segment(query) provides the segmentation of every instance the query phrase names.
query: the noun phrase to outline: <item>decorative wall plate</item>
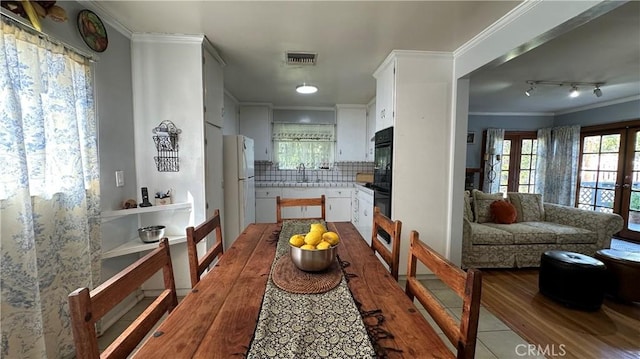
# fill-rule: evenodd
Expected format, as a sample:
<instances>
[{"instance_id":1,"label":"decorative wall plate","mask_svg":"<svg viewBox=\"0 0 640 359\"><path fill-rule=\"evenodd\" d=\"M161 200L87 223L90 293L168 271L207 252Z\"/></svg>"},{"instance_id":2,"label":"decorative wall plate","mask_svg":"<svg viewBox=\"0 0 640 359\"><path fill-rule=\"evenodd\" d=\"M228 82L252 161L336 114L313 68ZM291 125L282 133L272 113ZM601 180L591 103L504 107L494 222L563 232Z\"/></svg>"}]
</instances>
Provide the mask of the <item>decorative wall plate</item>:
<instances>
[{"instance_id":1,"label":"decorative wall plate","mask_svg":"<svg viewBox=\"0 0 640 359\"><path fill-rule=\"evenodd\" d=\"M86 44L93 50L97 52L102 52L106 50L108 43L107 32L101 20L94 12L85 9L79 12L77 18L77 24L80 35Z\"/></svg>"}]
</instances>

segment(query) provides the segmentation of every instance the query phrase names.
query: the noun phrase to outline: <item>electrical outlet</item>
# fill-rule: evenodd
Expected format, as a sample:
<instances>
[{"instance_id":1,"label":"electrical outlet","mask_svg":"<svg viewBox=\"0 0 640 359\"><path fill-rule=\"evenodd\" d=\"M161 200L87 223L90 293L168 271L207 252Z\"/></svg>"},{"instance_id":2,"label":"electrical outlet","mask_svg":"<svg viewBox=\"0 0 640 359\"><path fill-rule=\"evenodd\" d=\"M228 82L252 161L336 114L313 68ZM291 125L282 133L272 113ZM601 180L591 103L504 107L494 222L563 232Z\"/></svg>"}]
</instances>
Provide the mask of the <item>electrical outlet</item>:
<instances>
[{"instance_id":1,"label":"electrical outlet","mask_svg":"<svg viewBox=\"0 0 640 359\"><path fill-rule=\"evenodd\" d=\"M124 175L123 171L119 170L121 171L115 171L116 185L116 187L123 187L124 185Z\"/></svg>"}]
</instances>

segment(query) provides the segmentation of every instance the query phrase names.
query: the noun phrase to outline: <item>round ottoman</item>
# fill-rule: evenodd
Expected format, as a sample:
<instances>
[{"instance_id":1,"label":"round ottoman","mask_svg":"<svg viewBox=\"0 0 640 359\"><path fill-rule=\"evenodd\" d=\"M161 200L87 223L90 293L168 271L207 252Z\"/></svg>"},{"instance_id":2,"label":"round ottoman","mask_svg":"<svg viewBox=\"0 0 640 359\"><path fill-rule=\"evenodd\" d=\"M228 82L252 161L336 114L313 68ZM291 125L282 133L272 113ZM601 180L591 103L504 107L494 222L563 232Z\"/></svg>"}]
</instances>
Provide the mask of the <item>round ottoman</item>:
<instances>
[{"instance_id":1,"label":"round ottoman","mask_svg":"<svg viewBox=\"0 0 640 359\"><path fill-rule=\"evenodd\" d=\"M626 302L640 301L640 253L622 251L610 249L603 249L596 252L596 258L604 262L607 268L608 276L607 284L605 290L616 298Z\"/></svg>"},{"instance_id":2,"label":"round ottoman","mask_svg":"<svg viewBox=\"0 0 640 359\"><path fill-rule=\"evenodd\" d=\"M604 286L607 273L605 264L599 260L583 254L565 251L555 250L544 252L541 257L539 276L539 289L542 294L554 300L567 306L585 310L598 310L604 299Z\"/></svg>"}]
</instances>

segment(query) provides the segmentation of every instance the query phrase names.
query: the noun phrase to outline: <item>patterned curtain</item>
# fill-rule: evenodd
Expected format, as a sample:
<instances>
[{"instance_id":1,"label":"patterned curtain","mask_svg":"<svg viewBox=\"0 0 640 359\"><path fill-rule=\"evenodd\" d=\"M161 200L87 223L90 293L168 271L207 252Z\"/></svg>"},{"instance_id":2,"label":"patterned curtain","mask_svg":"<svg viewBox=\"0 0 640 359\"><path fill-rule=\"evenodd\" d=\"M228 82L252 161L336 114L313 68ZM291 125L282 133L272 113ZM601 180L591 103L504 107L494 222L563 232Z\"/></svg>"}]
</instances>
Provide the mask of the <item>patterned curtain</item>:
<instances>
[{"instance_id":1,"label":"patterned curtain","mask_svg":"<svg viewBox=\"0 0 640 359\"><path fill-rule=\"evenodd\" d=\"M534 192L540 194L544 194L545 190L545 184L547 165L551 147L552 147L552 128L546 128L537 130L537 156L535 184L535 188Z\"/></svg>"},{"instance_id":2,"label":"patterned curtain","mask_svg":"<svg viewBox=\"0 0 640 359\"><path fill-rule=\"evenodd\" d=\"M15 27L3 18L0 34L0 161L2 167L0 174L0 268L1 339L0 358L66 358L75 356L68 312L67 294L81 286L93 287L100 275L99 174L91 68L86 59L58 45Z\"/></svg>"},{"instance_id":3,"label":"patterned curtain","mask_svg":"<svg viewBox=\"0 0 640 359\"><path fill-rule=\"evenodd\" d=\"M579 160L580 126L566 126L552 129L550 139L547 132L542 132L543 138L545 145L546 153L545 157L537 157L546 159L546 163L542 185L540 188L545 202L569 206L575 206L575 193L577 184L578 164ZM540 149L540 140L538 145Z\"/></svg>"},{"instance_id":4,"label":"patterned curtain","mask_svg":"<svg viewBox=\"0 0 640 359\"><path fill-rule=\"evenodd\" d=\"M501 161L503 149L504 134L505 130L503 129L487 129L484 169L483 192L490 193L497 193L500 189L500 175Z\"/></svg>"}]
</instances>

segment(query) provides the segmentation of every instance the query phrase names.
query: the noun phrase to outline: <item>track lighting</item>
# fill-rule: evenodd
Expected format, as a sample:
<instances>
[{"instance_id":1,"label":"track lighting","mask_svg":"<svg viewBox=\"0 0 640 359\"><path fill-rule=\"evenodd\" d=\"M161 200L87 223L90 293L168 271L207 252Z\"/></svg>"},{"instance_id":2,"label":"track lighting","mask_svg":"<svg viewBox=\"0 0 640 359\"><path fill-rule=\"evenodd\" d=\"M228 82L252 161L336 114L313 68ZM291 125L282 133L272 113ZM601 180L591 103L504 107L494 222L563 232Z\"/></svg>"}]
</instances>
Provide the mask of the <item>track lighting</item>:
<instances>
[{"instance_id":1,"label":"track lighting","mask_svg":"<svg viewBox=\"0 0 640 359\"><path fill-rule=\"evenodd\" d=\"M602 91L597 84L596 86L595 84L595 90L594 88L593 93L597 98L598 96L598 98L602 96Z\"/></svg>"},{"instance_id":2,"label":"track lighting","mask_svg":"<svg viewBox=\"0 0 640 359\"><path fill-rule=\"evenodd\" d=\"M569 97L574 98L579 96L580 94L579 90L578 90L577 86L573 86L570 91L569 96Z\"/></svg>"},{"instance_id":3,"label":"track lighting","mask_svg":"<svg viewBox=\"0 0 640 359\"><path fill-rule=\"evenodd\" d=\"M606 83L604 82L575 82L553 81L547 81L527 80L526 83L531 87L525 91L525 96L531 96L533 92L537 90L537 85L560 86L570 86L569 97L574 98L580 96L579 86L594 86L593 94L597 97L601 97L603 93L600 87Z\"/></svg>"},{"instance_id":4,"label":"track lighting","mask_svg":"<svg viewBox=\"0 0 640 359\"><path fill-rule=\"evenodd\" d=\"M529 97L535 92L535 87L531 86L533 87L531 87L527 90L525 91L525 95Z\"/></svg>"}]
</instances>

